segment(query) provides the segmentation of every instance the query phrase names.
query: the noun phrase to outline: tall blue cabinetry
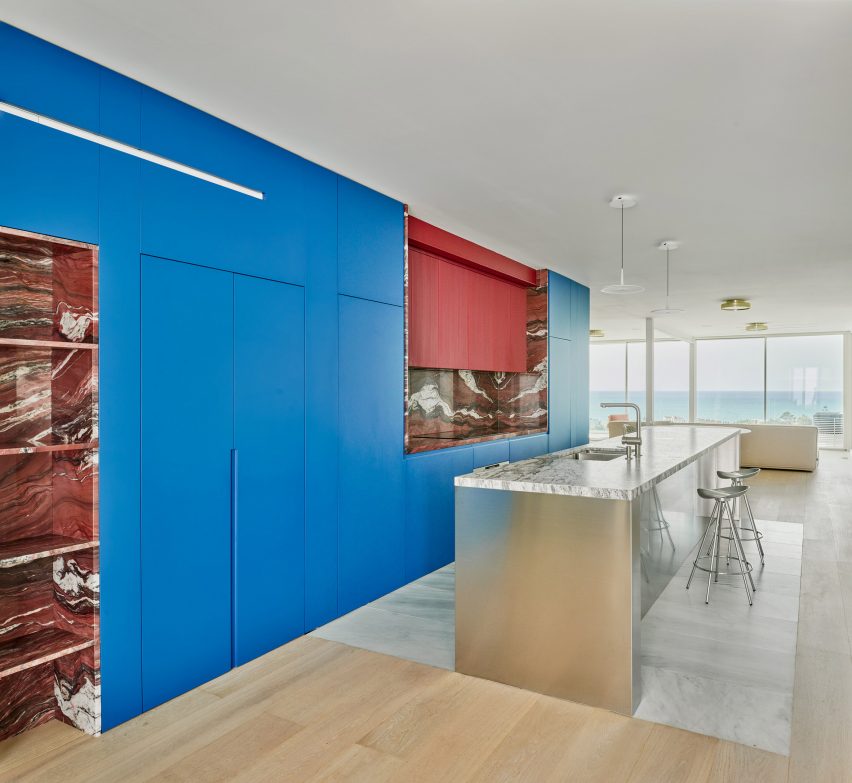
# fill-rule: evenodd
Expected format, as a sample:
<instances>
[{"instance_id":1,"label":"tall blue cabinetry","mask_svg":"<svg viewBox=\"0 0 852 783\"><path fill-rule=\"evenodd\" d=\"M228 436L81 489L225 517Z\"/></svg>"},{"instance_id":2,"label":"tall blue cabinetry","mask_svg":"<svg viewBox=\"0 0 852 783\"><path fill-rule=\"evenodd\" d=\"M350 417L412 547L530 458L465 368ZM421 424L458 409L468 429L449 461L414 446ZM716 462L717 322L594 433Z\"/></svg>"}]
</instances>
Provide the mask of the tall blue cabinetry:
<instances>
[{"instance_id":1,"label":"tall blue cabinetry","mask_svg":"<svg viewBox=\"0 0 852 783\"><path fill-rule=\"evenodd\" d=\"M549 448L551 452L587 443L589 434L588 412L589 350L589 289L551 270L548 275L549 331Z\"/></svg>"},{"instance_id":2,"label":"tall blue cabinetry","mask_svg":"<svg viewBox=\"0 0 852 783\"><path fill-rule=\"evenodd\" d=\"M301 634L304 629L304 312L302 288L148 256L142 258L142 470L142 705L146 710Z\"/></svg>"}]
</instances>

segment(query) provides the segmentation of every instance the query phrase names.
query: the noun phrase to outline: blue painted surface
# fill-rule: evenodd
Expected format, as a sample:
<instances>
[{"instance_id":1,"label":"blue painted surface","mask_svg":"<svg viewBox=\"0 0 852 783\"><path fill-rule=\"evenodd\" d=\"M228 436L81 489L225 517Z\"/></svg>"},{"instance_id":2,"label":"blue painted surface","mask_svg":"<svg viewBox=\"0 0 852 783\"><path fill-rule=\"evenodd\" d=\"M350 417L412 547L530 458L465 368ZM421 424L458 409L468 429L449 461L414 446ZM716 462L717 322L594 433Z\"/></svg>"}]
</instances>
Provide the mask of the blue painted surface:
<instances>
[{"instance_id":1,"label":"blue painted surface","mask_svg":"<svg viewBox=\"0 0 852 783\"><path fill-rule=\"evenodd\" d=\"M497 440L499 441L486 442L473 445L473 451L474 467L477 468L509 460L509 440Z\"/></svg>"},{"instance_id":2,"label":"blue painted surface","mask_svg":"<svg viewBox=\"0 0 852 783\"><path fill-rule=\"evenodd\" d=\"M101 217L99 257L100 341L99 359L100 509L100 582L102 586L100 610L102 711L102 724L105 730L138 714L142 710L141 659L140 478L140 362L139 329L140 320L139 189L139 162L110 150L101 151Z\"/></svg>"},{"instance_id":3,"label":"blue painted surface","mask_svg":"<svg viewBox=\"0 0 852 783\"><path fill-rule=\"evenodd\" d=\"M403 436L403 313L400 307L340 295L339 300L339 428L339 613L345 613L398 587L404 582L404 491Z\"/></svg>"},{"instance_id":4,"label":"blue painted surface","mask_svg":"<svg viewBox=\"0 0 852 783\"><path fill-rule=\"evenodd\" d=\"M573 374L573 341L551 337L549 343L549 448L551 452L572 447L575 443L572 431L572 386L575 381Z\"/></svg>"},{"instance_id":5,"label":"blue painted surface","mask_svg":"<svg viewBox=\"0 0 852 783\"><path fill-rule=\"evenodd\" d=\"M590 293L588 288L573 281L571 305L572 341L572 364L573 374L571 382L572 445L581 445L589 442L589 359Z\"/></svg>"},{"instance_id":6,"label":"blue painted surface","mask_svg":"<svg viewBox=\"0 0 852 783\"><path fill-rule=\"evenodd\" d=\"M231 665L231 565L230 464L233 412L233 350L232 321L233 275L223 272L144 256L142 262L142 425L141 500L142 522L141 550L142 572L142 689L144 710L151 708L227 671ZM216 330L206 335L203 326L216 313Z\"/></svg>"},{"instance_id":7,"label":"blue painted surface","mask_svg":"<svg viewBox=\"0 0 852 783\"><path fill-rule=\"evenodd\" d=\"M547 453L549 440L547 432L537 435L514 438L509 441L509 455L510 461L515 462L540 456Z\"/></svg>"},{"instance_id":8,"label":"blue painted surface","mask_svg":"<svg viewBox=\"0 0 852 783\"><path fill-rule=\"evenodd\" d=\"M234 279L234 442L238 457L235 486L234 543L234 663L238 666L304 633L305 566L304 459L305 372L304 295L300 287L235 274Z\"/></svg>"},{"instance_id":9,"label":"blue painted surface","mask_svg":"<svg viewBox=\"0 0 852 783\"><path fill-rule=\"evenodd\" d=\"M304 559L304 625L311 629L452 558L451 475L479 465L525 456L540 448L545 436L458 448L404 459L402 453L402 383L403 205L142 85L1 23L0 98L150 150L265 192L261 202L0 113L0 144L6 152L0 201L0 224L100 244L101 576L101 652L104 730L230 666L230 461L232 408L219 394L229 356L230 310L200 296L222 296L234 272L304 286L305 396L304 550L287 551L293 581L281 593L298 594L300 554ZM551 280L551 335L580 341L583 293L560 275ZM550 402L555 444L578 423L562 423L577 394L558 395ZM140 251L227 272L148 258L145 262L147 286L158 293L140 304ZM557 386L566 384L564 368L581 366L560 344L553 356ZM277 313L298 341L299 306L289 301ZM276 633L287 635L298 625L298 612L282 604ZM258 592L273 567L267 551L257 581L244 589ZM294 390L280 414L293 420L300 396ZM263 446L256 428L240 451ZM287 526L269 529L270 537L299 534ZM140 357L140 322L145 322L146 357ZM276 370L289 373L300 364L296 358ZM179 386L206 392L181 397ZM297 445L279 460L297 460Z\"/></svg>"},{"instance_id":10,"label":"blue painted surface","mask_svg":"<svg viewBox=\"0 0 852 783\"><path fill-rule=\"evenodd\" d=\"M468 446L409 456L405 461L406 478L405 491L406 512L405 517L405 581L411 581L449 563L454 560L454 477L473 471L473 449Z\"/></svg>"},{"instance_id":11,"label":"blue painted surface","mask_svg":"<svg viewBox=\"0 0 852 783\"><path fill-rule=\"evenodd\" d=\"M573 339L575 326L572 323L572 301L574 284L572 280L551 270L548 273L548 328L549 336L564 339Z\"/></svg>"},{"instance_id":12,"label":"blue painted surface","mask_svg":"<svg viewBox=\"0 0 852 783\"><path fill-rule=\"evenodd\" d=\"M96 243L98 238L98 148L89 143L11 115L0 113L0 147L3 151L2 166L2 186L0 190L0 224L75 240Z\"/></svg>"},{"instance_id":13,"label":"blue painted surface","mask_svg":"<svg viewBox=\"0 0 852 783\"><path fill-rule=\"evenodd\" d=\"M307 376L310 380L310 393L307 397L305 429L309 436L306 443L305 630L311 630L337 617L338 577L338 349L337 232L336 210L338 178L332 175L317 184L328 189L334 208L327 212L328 227L312 235L311 261L307 268L306 315L309 343L305 359Z\"/></svg>"},{"instance_id":14,"label":"blue painted surface","mask_svg":"<svg viewBox=\"0 0 852 783\"><path fill-rule=\"evenodd\" d=\"M350 180L340 177L338 202L339 220L338 249L339 253L338 290L342 294L401 306L403 302L403 269L404 229L402 205L398 202Z\"/></svg>"}]
</instances>

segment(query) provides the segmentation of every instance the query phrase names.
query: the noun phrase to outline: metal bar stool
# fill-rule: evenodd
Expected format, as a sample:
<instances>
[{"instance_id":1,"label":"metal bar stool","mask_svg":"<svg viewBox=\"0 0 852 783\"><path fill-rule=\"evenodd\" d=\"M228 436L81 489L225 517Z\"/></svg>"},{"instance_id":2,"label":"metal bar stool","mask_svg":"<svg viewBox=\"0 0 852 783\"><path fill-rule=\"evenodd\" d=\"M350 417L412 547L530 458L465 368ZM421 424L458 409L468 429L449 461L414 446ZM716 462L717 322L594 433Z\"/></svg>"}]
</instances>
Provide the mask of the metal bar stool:
<instances>
[{"instance_id":1,"label":"metal bar stool","mask_svg":"<svg viewBox=\"0 0 852 783\"><path fill-rule=\"evenodd\" d=\"M665 517L657 489L656 485L651 488L649 495L651 507L650 512L651 517L649 521L649 526L645 529L649 532L660 532L661 536L665 532L672 547L674 547L674 543L671 535L669 522Z\"/></svg>"},{"instance_id":2,"label":"metal bar stool","mask_svg":"<svg viewBox=\"0 0 852 783\"><path fill-rule=\"evenodd\" d=\"M742 497L751 527L743 527L741 518L739 533L741 541L755 541L760 556L761 566L765 562L763 549L761 541L763 534L757 529L755 520L747 494ZM742 486L745 480L754 476L760 472L760 468L743 468L736 471L717 471L717 476L722 479L731 480L731 487Z\"/></svg>"},{"instance_id":3,"label":"metal bar stool","mask_svg":"<svg viewBox=\"0 0 852 783\"><path fill-rule=\"evenodd\" d=\"M711 583L718 580L719 575L733 574L737 572L719 570L720 549L722 534L723 515L727 514L730 521L731 536L736 548L736 556L729 556L727 561L734 560L738 563L749 605L753 603L752 595L755 588L751 575L752 568L745 555L737 528L734 522L730 503L734 499L742 497L748 490L746 485L713 489L698 488L698 497L715 500L714 507L697 552L686 588L688 590L697 569L708 573L708 580L705 603L709 604ZM711 540L710 555L703 555L704 546L709 536ZM700 564L709 557L707 566Z\"/></svg>"}]
</instances>

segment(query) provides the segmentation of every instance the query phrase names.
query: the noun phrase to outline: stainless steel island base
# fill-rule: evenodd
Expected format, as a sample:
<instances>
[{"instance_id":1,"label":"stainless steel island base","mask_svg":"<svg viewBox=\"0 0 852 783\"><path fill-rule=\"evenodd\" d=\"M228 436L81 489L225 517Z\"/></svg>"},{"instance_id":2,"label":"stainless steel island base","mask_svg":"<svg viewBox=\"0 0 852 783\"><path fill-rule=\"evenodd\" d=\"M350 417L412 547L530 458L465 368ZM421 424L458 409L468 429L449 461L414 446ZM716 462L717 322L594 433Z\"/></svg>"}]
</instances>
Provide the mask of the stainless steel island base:
<instances>
[{"instance_id":1,"label":"stainless steel island base","mask_svg":"<svg viewBox=\"0 0 852 783\"><path fill-rule=\"evenodd\" d=\"M738 464L738 436L696 455L678 470L627 499L595 498L564 494L456 485L456 671L631 715L641 699L640 620L700 538L708 511L705 502L697 500L694 489L712 482L717 468ZM665 514L668 532L660 531L659 514Z\"/></svg>"}]
</instances>

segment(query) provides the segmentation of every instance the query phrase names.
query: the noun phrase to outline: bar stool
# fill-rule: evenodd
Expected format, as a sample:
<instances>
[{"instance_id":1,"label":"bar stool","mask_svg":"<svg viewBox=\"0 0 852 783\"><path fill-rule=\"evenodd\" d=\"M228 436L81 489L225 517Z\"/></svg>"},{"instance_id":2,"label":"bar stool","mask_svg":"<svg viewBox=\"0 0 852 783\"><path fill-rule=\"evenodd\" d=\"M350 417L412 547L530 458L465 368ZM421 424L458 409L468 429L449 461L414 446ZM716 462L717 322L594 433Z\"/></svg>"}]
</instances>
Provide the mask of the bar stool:
<instances>
[{"instance_id":1,"label":"bar stool","mask_svg":"<svg viewBox=\"0 0 852 783\"><path fill-rule=\"evenodd\" d=\"M752 566L748 562L744 553L738 530L734 522L730 502L745 495L748 489L745 485L712 489L699 488L697 491L700 498L715 500L714 507L697 552L686 588L689 588L696 570L700 570L708 573L708 580L705 603L709 604L711 583L718 580L719 575L733 574L737 572L719 570L719 563L722 532L723 516L726 512L730 522L731 536L736 548L736 556L728 556L727 560L737 560L749 605L753 603L752 595L755 588L751 575ZM702 554L707 537L711 538L710 555ZM701 565L701 561L709 557L708 567Z\"/></svg>"},{"instance_id":2,"label":"bar stool","mask_svg":"<svg viewBox=\"0 0 852 783\"><path fill-rule=\"evenodd\" d=\"M742 501L748 514L750 524L750 528L744 527L741 522L739 531L741 541L755 541L760 557L761 565L765 563L764 552L761 541L763 534L757 529L755 520L747 494L742 496ZM717 471L717 476L722 479L731 480L731 486L743 486L743 481L756 475L760 472L760 468L743 468L736 471Z\"/></svg>"},{"instance_id":3,"label":"bar stool","mask_svg":"<svg viewBox=\"0 0 852 783\"><path fill-rule=\"evenodd\" d=\"M651 507L649 525L646 529L648 533L658 532L662 535L664 531L668 537L671 547L675 548L670 529L670 525L664 514L661 501L655 484L651 489L649 493Z\"/></svg>"}]
</instances>

